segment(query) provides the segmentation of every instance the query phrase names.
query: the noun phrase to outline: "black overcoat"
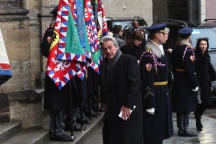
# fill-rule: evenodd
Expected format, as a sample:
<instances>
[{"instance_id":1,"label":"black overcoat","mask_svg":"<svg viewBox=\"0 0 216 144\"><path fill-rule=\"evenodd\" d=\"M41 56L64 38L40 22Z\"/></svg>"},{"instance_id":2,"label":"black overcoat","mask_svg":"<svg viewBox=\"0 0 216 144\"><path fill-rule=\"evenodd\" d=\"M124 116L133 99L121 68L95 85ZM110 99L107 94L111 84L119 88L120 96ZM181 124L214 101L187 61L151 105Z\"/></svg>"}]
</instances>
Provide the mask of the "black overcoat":
<instances>
[{"instance_id":1,"label":"black overcoat","mask_svg":"<svg viewBox=\"0 0 216 144\"><path fill-rule=\"evenodd\" d=\"M198 85L196 73L194 63L194 56L193 49L186 45L177 45L174 49L172 53L173 70L174 78L173 88L172 101L172 108L173 112L191 112L196 110L196 93L191 90L195 88L198 86ZM188 47L187 51L186 47Z\"/></svg>"},{"instance_id":2,"label":"black overcoat","mask_svg":"<svg viewBox=\"0 0 216 144\"><path fill-rule=\"evenodd\" d=\"M157 65L156 68L154 65L156 61L154 61L154 55L151 54L151 51L147 50L147 51L142 57L140 63L141 86L141 93L143 101L143 106L144 108L143 113L144 135L144 140L151 141L158 141L169 138L173 135L173 126L172 119L171 100L168 85L154 85L154 82L161 82L168 81L168 67L166 59L166 57L162 56L160 58L156 58L156 55L155 57L159 63L164 65L160 65L162 66ZM146 109L151 108L155 107L155 111L154 115L151 115L146 112ZM148 48L148 46L145 47Z\"/></svg>"},{"instance_id":3,"label":"black overcoat","mask_svg":"<svg viewBox=\"0 0 216 144\"><path fill-rule=\"evenodd\" d=\"M69 81L60 91L52 79L47 75L45 77L45 90L44 105L44 109L49 110L68 110L69 108ZM46 31L44 35L43 40L41 44L41 51L43 55L44 55L47 59L49 55L49 51L52 39L54 27L54 25L50 25L48 29ZM78 98L77 97L75 84L73 81L72 83L72 93L74 96L74 98ZM73 106L77 107L80 105L77 105L77 100L73 99ZM76 94L76 97L75 96Z\"/></svg>"},{"instance_id":4,"label":"black overcoat","mask_svg":"<svg viewBox=\"0 0 216 144\"><path fill-rule=\"evenodd\" d=\"M125 46L122 46L120 50L121 50L121 52L125 54L129 54L133 56L138 60L140 60L141 55L144 51L145 50L145 46L144 45L136 46L133 48L127 45L123 45Z\"/></svg>"},{"instance_id":5,"label":"black overcoat","mask_svg":"<svg viewBox=\"0 0 216 144\"><path fill-rule=\"evenodd\" d=\"M117 34L114 34L113 36L116 40L118 44L119 48L120 48L126 44L124 43L126 43L124 39L121 35Z\"/></svg>"},{"instance_id":6,"label":"black overcoat","mask_svg":"<svg viewBox=\"0 0 216 144\"><path fill-rule=\"evenodd\" d=\"M107 78L106 71L107 73L108 60L106 59L103 61L101 69L101 80L102 88L101 90L105 97L106 110L105 114L107 119L106 118L105 124L107 124L107 132L106 136L110 144L143 144L143 135L142 102L140 92L140 76L138 64L136 59L129 55L122 54L117 61L113 67L108 78ZM125 121L118 117L118 115L122 106L128 107L132 109L136 105L135 109L132 113L130 119Z\"/></svg>"},{"instance_id":7,"label":"black overcoat","mask_svg":"<svg viewBox=\"0 0 216 144\"><path fill-rule=\"evenodd\" d=\"M195 50L195 67L197 75L199 87L201 91L201 97L203 102L205 102L210 105L212 104L212 101L210 97L211 93L211 81L215 80L215 71L211 63L209 54L207 53L209 52L205 52L205 54L202 53L201 50L197 49L199 50Z\"/></svg>"}]
</instances>

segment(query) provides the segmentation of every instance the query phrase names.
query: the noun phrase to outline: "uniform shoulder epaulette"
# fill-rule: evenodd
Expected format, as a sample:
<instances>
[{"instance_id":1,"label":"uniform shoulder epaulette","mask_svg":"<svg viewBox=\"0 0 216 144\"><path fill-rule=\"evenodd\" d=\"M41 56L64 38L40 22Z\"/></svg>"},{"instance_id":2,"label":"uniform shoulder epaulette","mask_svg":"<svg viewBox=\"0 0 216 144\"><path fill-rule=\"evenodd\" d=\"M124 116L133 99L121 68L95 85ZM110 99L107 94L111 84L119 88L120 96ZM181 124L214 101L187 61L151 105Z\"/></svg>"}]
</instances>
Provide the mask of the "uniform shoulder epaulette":
<instances>
[{"instance_id":1,"label":"uniform shoulder epaulette","mask_svg":"<svg viewBox=\"0 0 216 144\"><path fill-rule=\"evenodd\" d=\"M193 54L190 58L193 62L195 60L195 56L194 51L191 45L187 45L187 46L184 51L182 59L183 66L184 64L184 59L187 51L189 51L193 52Z\"/></svg>"},{"instance_id":2,"label":"uniform shoulder epaulette","mask_svg":"<svg viewBox=\"0 0 216 144\"><path fill-rule=\"evenodd\" d=\"M192 48L191 45L187 45L189 50L190 49Z\"/></svg>"},{"instance_id":3,"label":"uniform shoulder epaulette","mask_svg":"<svg viewBox=\"0 0 216 144\"><path fill-rule=\"evenodd\" d=\"M151 53L153 51L149 48L147 48L146 52L149 53Z\"/></svg>"}]
</instances>

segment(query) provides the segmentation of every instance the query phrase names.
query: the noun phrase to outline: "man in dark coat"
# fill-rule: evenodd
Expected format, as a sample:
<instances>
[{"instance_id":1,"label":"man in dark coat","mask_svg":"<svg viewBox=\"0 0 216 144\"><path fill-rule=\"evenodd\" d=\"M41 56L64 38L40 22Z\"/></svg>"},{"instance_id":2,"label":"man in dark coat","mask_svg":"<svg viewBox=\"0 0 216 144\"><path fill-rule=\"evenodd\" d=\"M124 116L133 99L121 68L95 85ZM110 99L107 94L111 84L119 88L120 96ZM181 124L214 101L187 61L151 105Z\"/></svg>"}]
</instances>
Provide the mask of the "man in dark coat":
<instances>
[{"instance_id":1,"label":"man in dark coat","mask_svg":"<svg viewBox=\"0 0 216 144\"><path fill-rule=\"evenodd\" d=\"M161 144L164 139L170 138L173 134L172 114L171 105L171 100L169 91L168 86L168 67L166 58L164 55L165 53L163 49L161 44L166 43L165 36L165 28L166 24L164 23L162 24L154 25L146 30L150 31L149 32L149 38L146 44L146 51L142 55L140 59L140 64L141 86L141 93L143 101L143 109L144 107L143 113L144 135L144 144Z\"/></svg>"},{"instance_id":2,"label":"man in dark coat","mask_svg":"<svg viewBox=\"0 0 216 144\"><path fill-rule=\"evenodd\" d=\"M174 49L172 55L173 68L174 80L173 86L172 103L172 110L177 113L177 119L178 135L181 136L187 136L191 137L193 136L197 136L197 134L191 131L188 131L189 119L189 113L196 110L196 97L195 92L198 91L198 85L196 73L194 64L195 56L193 51L192 46L189 42L190 40L190 36L192 32L192 28L188 27L185 28L184 28L179 31L180 37L176 47Z\"/></svg>"},{"instance_id":3,"label":"man in dark coat","mask_svg":"<svg viewBox=\"0 0 216 144\"><path fill-rule=\"evenodd\" d=\"M133 20L132 26L133 27L129 29L127 33L127 38L138 29L139 25L139 22L135 20L134 22Z\"/></svg>"},{"instance_id":4,"label":"man in dark coat","mask_svg":"<svg viewBox=\"0 0 216 144\"><path fill-rule=\"evenodd\" d=\"M136 60L133 56L122 54L118 47L118 45L115 38L108 36L101 38L101 43L102 49L106 57L102 63L101 74L102 87L101 92L105 97L106 111L104 117L104 121L105 123L103 129L103 136L104 144L143 144L143 137L142 104L140 92L140 81L139 68Z\"/></svg>"},{"instance_id":5,"label":"man in dark coat","mask_svg":"<svg viewBox=\"0 0 216 144\"><path fill-rule=\"evenodd\" d=\"M126 44L126 43L123 37L122 36L122 26L120 25L114 25L113 29L113 33L114 35L113 36L116 40L119 46L119 48L120 48Z\"/></svg>"}]
</instances>

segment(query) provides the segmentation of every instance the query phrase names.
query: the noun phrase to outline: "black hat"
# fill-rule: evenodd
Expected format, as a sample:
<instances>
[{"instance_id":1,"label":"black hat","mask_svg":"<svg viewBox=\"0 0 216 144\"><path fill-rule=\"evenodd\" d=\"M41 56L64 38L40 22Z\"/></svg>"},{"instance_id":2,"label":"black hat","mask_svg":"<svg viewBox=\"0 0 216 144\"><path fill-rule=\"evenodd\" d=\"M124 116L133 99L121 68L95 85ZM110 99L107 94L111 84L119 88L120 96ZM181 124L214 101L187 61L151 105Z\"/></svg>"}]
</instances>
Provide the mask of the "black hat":
<instances>
[{"instance_id":1,"label":"black hat","mask_svg":"<svg viewBox=\"0 0 216 144\"><path fill-rule=\"evenodd\" d=\"M164 23L160 24L154 25L146 29L151 33L152 32L159 32L166 33L165 29L166 23Z\"/></svg>"},{"instance_id":2,"label":"black hat","mask_svg":"<svg viewBox=\"0 0 216 144\"><path fill-rule=\"evenodd\" d=\"M56 6L50 13L50 14L57 13L58 9L58 6Z\"/></svg>"},{"instance_id":3,"label":"black hat","mask_svg":"<svg viewBox=\"0 0 216 144\"><path fill-rule=\"evenodd\" d=\"M178 33L183 35L190 34L192 33L193 29L190 27L187 27L180 29Z\"/></svg>"}]
</instances>

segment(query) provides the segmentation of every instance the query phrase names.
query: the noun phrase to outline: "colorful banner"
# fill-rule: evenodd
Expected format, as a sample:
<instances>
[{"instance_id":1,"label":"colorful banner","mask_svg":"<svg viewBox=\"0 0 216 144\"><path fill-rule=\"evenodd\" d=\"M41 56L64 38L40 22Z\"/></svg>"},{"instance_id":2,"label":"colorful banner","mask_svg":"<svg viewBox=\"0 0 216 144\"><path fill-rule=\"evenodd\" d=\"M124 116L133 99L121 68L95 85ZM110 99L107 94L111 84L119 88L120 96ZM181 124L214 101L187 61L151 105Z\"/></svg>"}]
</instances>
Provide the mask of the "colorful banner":
<instances>
[{"instance_id":1,"label":"colorful banner","mask_svg":"<svg viewBox=\"0 0 216 144\"><path fill-rule=\"evenodd\" d=\"M0 30L0 86L5 82L11 78L12 76L12 74L10 66L9 61L6 50L2 34L1 29Z\"/></svg>"},{"instance_id":2,"label":"colorful banner","mask_svg":"<svg viewBox=\"0 0 216 144\"><path fill-rule=\"evenodd\" d=\"M65 60L58 60L57 57L57 52L59 47L61 47L62 43L61 39L63 34L67 33L69 30L73 32L72 34L67 34L66 37L70 36L71 40L69 44L71 46L73 46L74 40L77 44L79 41L77 33L77 30L75 30L75 24L73 27L74 21L73 23L72 15L69 9L69 1L67 0L60 0L57 14L56 21L53 34L53 38L50 49L47 66L47 70L46 72L49 77L53 80L59 89L60 89L72 78L77 74L77 72L81 70L83 66L77 61L82 61L82 59L85 59L85 56L79 60L79 56L75 59ZM68 22L70 26L66 28L66 21L62 21L67 19L67 17L70 17ZM75 36L75 38L73 37L71 36ZM67 13L66 11L67 8ZM68 14L67 16L65 15ZM75 60L73 61L70 60Z\"/></svg>"},{"instance_id":3,"label":"colorful banner","mask_svg":"<svg viewBox=\"0 0 216 144\"><path fill-rule=\"evenodd\" d=\"M108 29L106 21L105 13L102 0L98 0L98 8L97 12L98 20L98 26L97 24L98 28L98 31L101 31L101 35L102 37L108 35Z\"/></svg>"},{"instance_id":4,"label":"colorful banner","mask_svg":"<svg viewBox=\"0 0 216 144\"><path fill-rule=\"evenodd\" d=\"M57 54L57 59L62 60L70 60L82 62L86 62L85 55L85 53L82 48L75 24L73 17L71 8L73 8L72 1L70 0L60 0L61 4L61 9L59 9L59 13L61 13L60 20L60 29L59 42Z\"/></svg>"}]
</instances>

